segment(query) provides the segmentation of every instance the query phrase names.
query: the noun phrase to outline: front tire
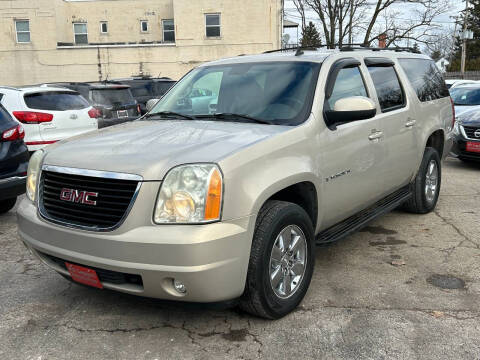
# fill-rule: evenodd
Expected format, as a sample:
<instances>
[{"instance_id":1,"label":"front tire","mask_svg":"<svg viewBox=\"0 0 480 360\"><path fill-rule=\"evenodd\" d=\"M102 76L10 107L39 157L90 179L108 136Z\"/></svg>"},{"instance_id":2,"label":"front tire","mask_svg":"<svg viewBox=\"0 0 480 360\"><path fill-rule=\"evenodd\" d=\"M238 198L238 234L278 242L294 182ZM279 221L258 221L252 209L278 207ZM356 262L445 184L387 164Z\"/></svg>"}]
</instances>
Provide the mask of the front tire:
<instances>
[{"instance_id":1,"label":"front tire","mask_svg":"<svg viewBox=\"0 0 480 360\"><path fill-rule=\"evenodd\" d=\"M14 198L8 199L0 201L0 215L9 211L15 206L17 198L16 197Z\"/></svg>"},{"instance_id":2,"label":"front tire","mask_svg":"<svg viewBox=\"0 0 480 360\"><path fill-rule=\"evenodd\" d=\"M314 232L312 223L307 213L299 206L295 204L281 201L268 201L259 212L252 244L250 259L245 290L240 301L241 309L253 315L270 319L278 319L288 314L299 304L307 292L313 272L315 258L314 253Z\"/></svg>"},{"instance_id":3,"label":"front tire","mask_svg":"<svg viewBox=\"0 0 480 360\"><path fill-rule=\"evenodd\" d=\"M441 186L441 161L438 153L434 148L428 147L425 150L421 165L418 173L413 183L411 184L412 196L409 201L405 202L404 208L406 211L419 214L425 214L433 211L437 203Z\"/></svg>"}]
</instances>

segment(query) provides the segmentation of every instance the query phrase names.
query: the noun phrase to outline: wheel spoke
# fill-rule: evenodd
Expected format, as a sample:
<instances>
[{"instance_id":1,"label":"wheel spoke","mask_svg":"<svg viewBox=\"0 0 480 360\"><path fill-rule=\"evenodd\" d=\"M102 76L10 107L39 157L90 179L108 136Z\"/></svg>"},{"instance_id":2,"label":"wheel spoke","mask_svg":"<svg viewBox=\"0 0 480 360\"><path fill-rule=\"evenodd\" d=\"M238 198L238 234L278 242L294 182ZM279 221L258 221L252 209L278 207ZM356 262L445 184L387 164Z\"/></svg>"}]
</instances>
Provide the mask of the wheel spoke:
<instances>
[{"instance_id":1,"label":"wheel spoke","mask_svg":"<svg viewBox=\"0 0 480 360\"><path fill-rule=\"evenodd\" d=\"M289 249L292 241L292 228L293 227L289 226L282 231L280 237L282 238L284 247L282 249L284 252L288 250L286 249Z\"/></svg>"},{"instance_id":2,"label":"wheel spoke","mask_svg":"<svg viewBox=\"0 0 480 360\"><path fill-rule=\"evenodd\" d=\"M280 266L278 266L271 274L271 283L273 288L276 289L277 289L279 284L283 279L284 278L283 275L282 270Z\"/></svg>"},{"instance_id":3,"label":"wheel spoke","mask_svg":"<svg viewBox=\"0 0 480 360\"><path fill-rule=\"evenodd\" d=\"M292 266L291 271L293 274L294 275L298 276L298 275L302 276L304 271L304 263L299 261Z\"/></svg>"},{"instance_id":4,"label":"wheel spoke","mask_svg":"<svg viewBox=\"0 0 480 360\"><path fill-rule=\"evenodd\" d=\"M283 290L285 294L285 295L289 295L291 292L292 291L291 286L292 279L290 275L288 273L287 275L283 277L283 281L282 284Z\"/></svg>"},{"instance_id":5,"label":"wheel spoke","mask_svg":"<svg viewBox=\"0 0 480 360\"><path fill-rule=\"evenodd\" d=\"M281 249L274 244L272 251L271 258L272 262L275 262L275 264L279 264L282 258L283 253Z\"/></svg>"}]
</instances>

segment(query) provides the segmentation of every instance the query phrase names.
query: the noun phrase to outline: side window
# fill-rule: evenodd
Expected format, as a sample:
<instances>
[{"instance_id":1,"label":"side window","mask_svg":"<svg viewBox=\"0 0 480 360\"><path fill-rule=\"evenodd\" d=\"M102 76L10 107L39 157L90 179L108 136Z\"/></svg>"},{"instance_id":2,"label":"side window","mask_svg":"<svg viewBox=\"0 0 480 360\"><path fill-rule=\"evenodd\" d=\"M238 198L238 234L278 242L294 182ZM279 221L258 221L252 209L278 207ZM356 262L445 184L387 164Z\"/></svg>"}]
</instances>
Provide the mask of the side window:
<instances>
[{"instance_id":1,"label":"side window","mask_svg":"<svg viewBox=\"0 0 480 360\"><path fill-rule=\"evenodd\" d=\"M393 66L369 66L368 70L372 78L375 87L382 112L385 112L397 109L404 106L405 104L404 94L396 72Z\"/></svg>"},{"instance_id":2,"label":"side window","mask_svg":"<svg viewBox=\"0 0 480 360\"><path fill-rule=\"evenodd\" d=\"M344 68L340 70L336 79L332 94L328 101L331 110L333 109L336 101L343 98L354 96L363 96L368 97L367 91L359 68L357 67L353 67L349 68Z\"/></svg>"},{"instance_id":3,"label":"side window","mask_svg":"<svg viewBox=\"0 0 480 360\"><path fill-rule=\"evenodd\" d=\"M405 72L420 101L423 102L430 101L449 96L449 92L442 75L432 60L411 58L407 59L399 59L400 65Z\"/></svg>"}]
</instances>

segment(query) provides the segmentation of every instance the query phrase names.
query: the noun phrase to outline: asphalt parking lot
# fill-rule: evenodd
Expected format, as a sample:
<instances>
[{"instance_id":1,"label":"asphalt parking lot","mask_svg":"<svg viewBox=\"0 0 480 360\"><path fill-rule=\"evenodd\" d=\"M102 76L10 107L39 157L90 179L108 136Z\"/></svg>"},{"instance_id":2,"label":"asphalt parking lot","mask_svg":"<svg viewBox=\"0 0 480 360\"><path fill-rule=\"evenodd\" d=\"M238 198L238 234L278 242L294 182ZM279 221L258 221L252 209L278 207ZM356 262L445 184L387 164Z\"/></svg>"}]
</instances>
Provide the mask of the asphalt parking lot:
<instances>
[{"instance_id":1,"label":"asphalt parking lot","mask_svg":"<svg viewBox=\"0 0 480 360\"><path fill-rule=\"evenodd\" d=\"M450 158L444 165L442 193L435 213L421 216L396 211L377 220L362 231L332 246L317 248L317 265L309 292L297 311L278 321L268 321L251 317L237 311L194 305L171 303L86 288L68 282L32 257L18 240L14 211L0 217L0 359L253 359L262 357L280 359L354 359L480 359L480 233L479 228L480 206L480 166L468 165Z\"/></svg>"}]
</instances>

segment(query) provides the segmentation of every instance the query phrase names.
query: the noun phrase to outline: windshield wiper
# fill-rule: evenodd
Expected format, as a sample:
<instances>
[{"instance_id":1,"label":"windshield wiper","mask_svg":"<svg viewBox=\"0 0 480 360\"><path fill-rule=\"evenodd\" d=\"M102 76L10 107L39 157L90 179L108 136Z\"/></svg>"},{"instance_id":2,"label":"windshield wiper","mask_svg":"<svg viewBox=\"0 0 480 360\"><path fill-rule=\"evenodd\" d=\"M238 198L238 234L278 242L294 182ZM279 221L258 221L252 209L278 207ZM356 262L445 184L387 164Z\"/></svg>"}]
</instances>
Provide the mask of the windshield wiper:
<instances>
[{"instance_id":1,"label":"windshield wiper","mask_svg":"<svg viewBox=\"0 0 480 360\"><path fill-rule=\"evenodd\" d=\"M160 117L169 118L179 118L191 120L194 120L195 118L191 116L175 112L169 111L160 111L162 112L153 113L149 113L144 116L144 118Z\"/></svg>"},{"instance_id":2,"label":"windshield wiper","mask_svg":"<svg viewBox=\"0 0 480 360\"><path fill-rule=\"evenodd\" d=\"M252 122L261 124L265 124L272 125L272 123L266 120L259 119L251 117L247 115L242 114L226 113L213 113L215 114L202 115L198 115L194 116L198 119L205 118L212 118L217 119L234 121L240 119L246 120Z\"/></svg>"}]
</instances>

